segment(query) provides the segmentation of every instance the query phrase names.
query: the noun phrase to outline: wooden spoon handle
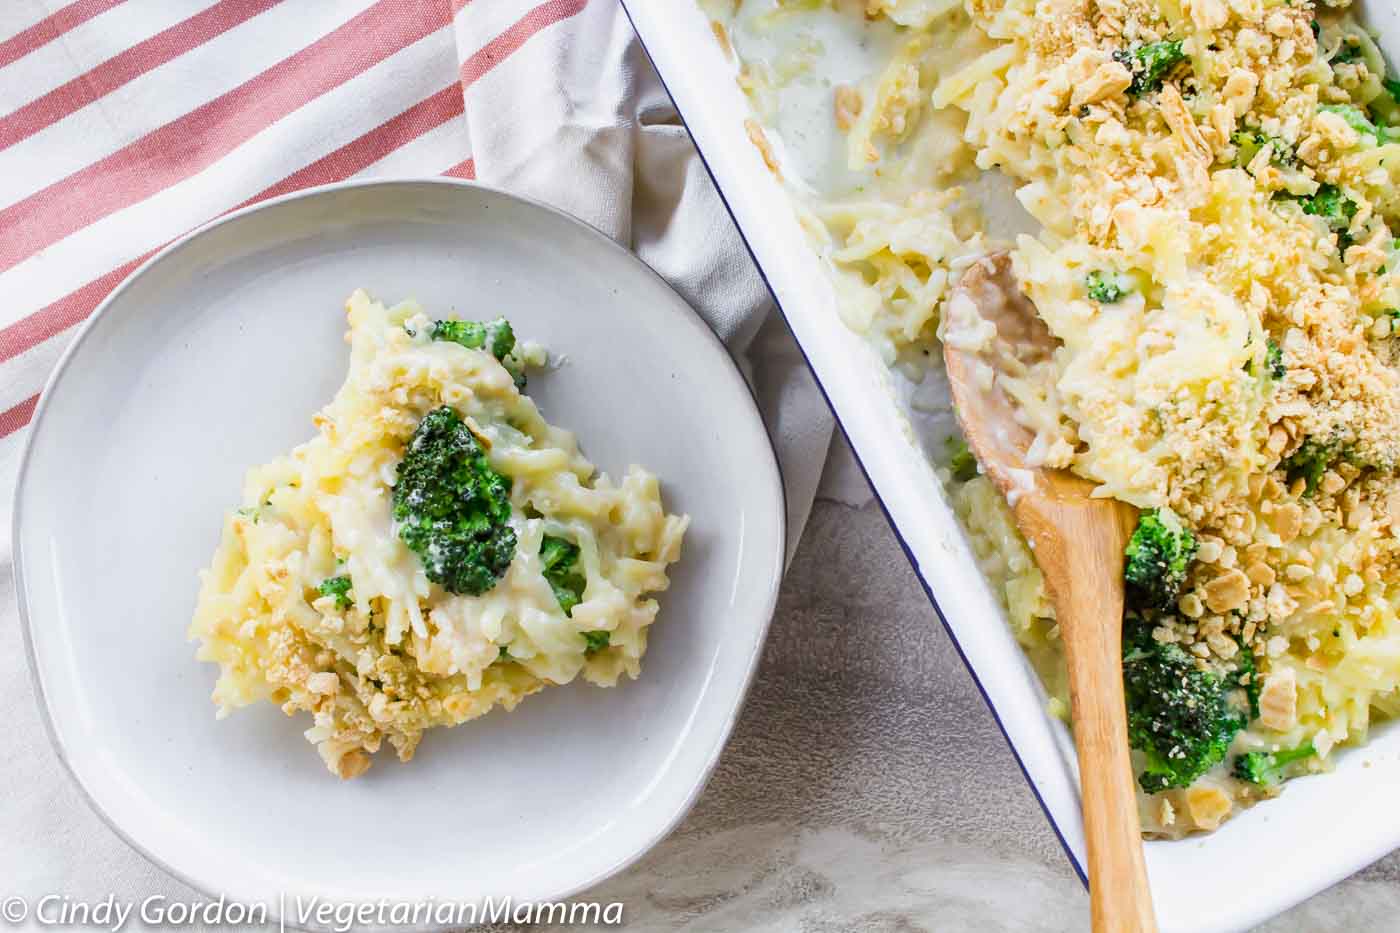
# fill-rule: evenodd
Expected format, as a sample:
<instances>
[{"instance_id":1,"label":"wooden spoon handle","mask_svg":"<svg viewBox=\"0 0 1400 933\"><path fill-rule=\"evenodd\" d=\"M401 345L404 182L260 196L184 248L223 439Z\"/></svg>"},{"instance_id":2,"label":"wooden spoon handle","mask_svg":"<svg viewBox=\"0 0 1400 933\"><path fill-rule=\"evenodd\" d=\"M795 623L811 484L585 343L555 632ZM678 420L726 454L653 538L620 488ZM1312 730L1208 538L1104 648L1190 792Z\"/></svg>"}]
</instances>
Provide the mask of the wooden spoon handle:
<instances>
[{"instance_id":1,"label":"wooden spoon handle","mask_svg":"<svg viewBox=\"0 0 1400 933\"><path fill-rule=\"evenodd\" d=\"M1070 640L1066 643L1075 736L1080 768L1093 929L1102 933L1154 933L1157 929L1145 867L1138 811L1126 736L1127 728L1121 670L1121 636L1110 638ZM1106 632L1114 630L1106 624L1100 628Z\"/></svg>"},{"instance_id":2,"label":"wooden spoon handle","mask_svg":"<svg viewBox=\"0 0 1400 933\"><path fill-rule=\"evenodd\" d=\"M1154 933L1157 929L1145 867L1137 802L1128 745L1121 644L1123 606L1122 563L1125 517L1121 511L1091 520L1092 510L1068 510L1057 517L1060 530L1080 542L1079 554L1095 556L1078 561L1043 560L1042 565L1056 567L1045 576L1055 595L1068 669L1074 731L1080 771L1093 929L1102 933Z\"/></svg>"}]
</instances>

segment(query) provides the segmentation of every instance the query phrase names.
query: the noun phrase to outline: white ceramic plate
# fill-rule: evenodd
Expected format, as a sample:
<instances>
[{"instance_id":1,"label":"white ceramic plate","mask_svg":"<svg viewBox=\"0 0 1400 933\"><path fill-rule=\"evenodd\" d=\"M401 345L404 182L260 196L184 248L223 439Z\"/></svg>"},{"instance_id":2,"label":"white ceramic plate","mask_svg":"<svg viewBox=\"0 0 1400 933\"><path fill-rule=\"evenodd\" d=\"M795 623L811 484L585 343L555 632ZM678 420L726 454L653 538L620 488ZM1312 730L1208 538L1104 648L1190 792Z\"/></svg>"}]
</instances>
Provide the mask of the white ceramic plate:
<instances>
[{"instance_id":1,"label":"white ceramic plate","mask_svg":"<svg viewBox=\"0 0 1400 933\"><path fill-rule=\"evenodd\" d=\"M115 292L76 338L44 390L20 473L15 506L15 565L31 663L58 752L101 816L153 861L206 893L276 906L279 895L337 900L475 901L489 895L533 902L569 896L628 864L672 829L702 789L739 710L775 603L784 546L783 496L775 458L748 389L720 342L664 282L611 240L564 214L484 187L441 180L340 185L294 195L225 218L164 251ZM311 416L330 399L346 371L343 300L357 286L390 303L414 295L428 308L474 317L509 316L519 335L540 341L565 359L560 368L531 376L530 391L550 420L578 431L586 455L614 476L636 461L661 476L666 506L694 518L638 679L607 691L575 682L458 728L429 732L408 766L384 751L366 776L347 783L331 777L301 733L310 723L262 703L216 723L209 697L216 669L196 662L185 632L197 593L196 573L213 552L224 511L238 501L242 473L312 436Z\"/></svg>"},{"instance_id":2,"label":"white ceramic plate","mask_svg":"<svg viewBox=\"0 0 1400 933\"><path fill-rule=\"evenodd\" d=\"M984 580L945 493L891 391L888 371L874 352L841 322L829 276L809 245L787 195L748 138L744 122L753 114L735 79L736 61L725 55L695 0L667 4L622 0L667 87L927 591L1081 877L1084 846L1073 743L1062 723L1046 714L1044 691L1005 623L1001 605ZM1281 796L1238 815L1210 836L1148 843L1146 853L1155 904L1163 930L1201 932L1246 929L1352 873L1400 845L1400 818L1393 817L1395 788L1400 785L1400 722L1374 728L1366 748L1342 750L1334 773L1292 782ZM1400 64L1400 4L1392 0L1359 0L1355 7L1395 62ZM786 139L769 133L781 161Z\"/></svg>"}]
</instances>

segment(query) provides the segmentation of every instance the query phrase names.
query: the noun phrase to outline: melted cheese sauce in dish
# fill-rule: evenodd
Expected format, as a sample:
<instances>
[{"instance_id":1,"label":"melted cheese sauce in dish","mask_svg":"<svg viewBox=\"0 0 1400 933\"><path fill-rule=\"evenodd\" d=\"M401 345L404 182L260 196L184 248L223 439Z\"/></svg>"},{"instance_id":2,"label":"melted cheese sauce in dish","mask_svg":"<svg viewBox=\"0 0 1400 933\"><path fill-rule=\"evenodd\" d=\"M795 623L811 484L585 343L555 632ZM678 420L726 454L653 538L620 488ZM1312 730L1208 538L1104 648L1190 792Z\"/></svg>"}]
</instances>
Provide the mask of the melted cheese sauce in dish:
<instances>
[{"instance_id":1,"label":"melted cheese sauce in dish","mask_svg":"<svg viewBox=\"0 0 1400 933\"><path fill-rule=\"evenodd\" d=\"M880 353L995 589L1059 716L1068 710L1059 633L1040 573L1003 500L956 438L941 370L941 339L973 344L996 337L963 328L947 297L968 265L992 250L1009 249L1017 280L1058 344L1053 357L1000 380L1034 435L1033 462L1074 471L1142 513L1126 562L1125 675L1144 830L1170 838L1214 829L1242 808L1280 793L1287 781L1327 770L1346 746L1364 744L1373 719L1400 713L1400 209L1400 83L1345 0L737 0L700 0L754 110L748 134L783 183L835 285L844 321Z\"/></svg>"},{"instance_id":2,"label":"melted cheese sauce in dish","mask_svg":"<svg viewBox=\"0 0 1400 933\"><path fill-rule=\"evenodd\" d=\"M424 729L461 723L578 676L603 687L637 675L659 604L650 596L668 588L667 566L679 559L688 517L666 514L655 475L634 465L616 482L584 458L572 433L547 423L523 389L525 366L544 361L538 347L516 344L507 322L434 321L413 301L387 308L359 290L346 303L352 359L345 384L314 420L318 434L289 454L247 472L240 509L231 512L201 586L190 635L200 642L198 657L221 668L213 696L220 714L265 699L315 719L306 735L331 771L344 779L363 773L386 738L404 762L411 758Z\"/></svg>"}]
</instances>

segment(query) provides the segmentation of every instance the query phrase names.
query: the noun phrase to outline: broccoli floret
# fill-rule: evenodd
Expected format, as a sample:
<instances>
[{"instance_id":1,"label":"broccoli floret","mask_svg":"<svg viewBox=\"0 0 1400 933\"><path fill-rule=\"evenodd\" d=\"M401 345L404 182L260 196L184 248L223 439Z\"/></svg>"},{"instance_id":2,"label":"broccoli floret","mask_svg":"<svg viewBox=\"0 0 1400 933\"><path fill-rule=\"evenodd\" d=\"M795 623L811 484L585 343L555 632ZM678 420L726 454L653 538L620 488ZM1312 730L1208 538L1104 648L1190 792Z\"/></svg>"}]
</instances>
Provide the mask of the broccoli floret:
<instances>
[{"instance_id":1,"label":"broccoli floret","mask_svg":"<svg viewBox=\"0 0 1400 933\"><path fill-rule=\"evenodd\" d=\"M1122 276L1115 272L1095 270L1088 273L1085 279L1085 286L1089 298L1102 304L1116 303L1133 290L1131 284L1126 282Z\"/></svg>"},{"instance_id":2,"label":"broccoli floret","mask_svg":"<svg viewBox=\"0 0 1400 933\"><path fill-rule=\"evenodd\" d=\"M1270 162L1278 167L1288 167L1297 163L1293 148L1282 138L1268 135L1257 129L1243 129L1232 134L1231 139L1237 150L1234 165L1238 167L1245 167L1251 164L1260 151L1266 147L1271 149Z\"/></svg>"},{"instance_id":3,"label":"broccoli floret","mask_svg":"<svg viewBox=\"0 0 1400 933\"><path fill-rule=\"evenodd\" d=\"M1299 448L1280 463L1280 468L1284 470L1287 481L1290 486L1301 477L1305 482L1304 497L1310 497L1314 495L1322 478L1338 451L1337 444L1307 439Z\"/></svg>"},{"instance_id":4,"label":"broccoli floret","mask_svg":"<svg viewBox=\"0 0 1400 933\"><path fill-rule=\"evenodd\" d=\"M1171 70L1186 57L1181 39L1147 44L1128 50L1120 50L1113 53L1114 60L1125 66L1132 75L1132 82L1127 92L1132 96L1141 96L1160 89Z\"/></svg>"},{"instance_id":5,"label":"broccoli floret","mask_svg":"<svg viewBox=\"0 0 1400 933\"><path fill-rule=\"evenodd\" d=\"M1269 377L1275 380L1282 380L1286 374L1286 368L1284 364L1281 346L1271 338L1267 342L1265 368Z\"/></svg>"},{"instance_id":6,"label":"broccoli floret","mask_svg":"<svg viewBox=\"0 0 1400 933\"><path fill-rule=\"evenodd\" d=\"M1344 230L1348 228L1357 211L1357 205L1336 186L1329 184L1322 184L1313 196L1302 199L1304 213L1324 218L1332 230Z\"/></svg>"},{"instance_id":7,"label":"broccoli floret","mask_svg":"<svg viewBox=\"0 0 1400 933\"><path fill-rule=\"evenodd\" d=\"M1337 187L1330 184L1323 184L1313 196L1301 199L1302 209L1305 214L1321 217L1325 220L1329 228L1338 234L1339 247L1343 252L1350 245L1352 239L1348 232L1351 223L1359 207Z\"/></svg>"},{"instance_id":8,"label":"broccoli floret","mask_svg":"<svg viewBox=\"0 0 1400 933\"><path fill-rule=\"evenodd\" d=\"M441 320L434 322L430 332L431 339L451 341L472 349L485 349L501 361L515 349L515 339L512 327L506 319L499 318L490 322L482 322L455 320Z\"/></svg>"},{"instance_id":9,"label":"broccoli floret","mask_svg":"<svg viewBox=\"0 0 1400 933\"><path fill-rule=\"evenodd\" d=\"M430 332L431 339L453 342L471 349L485 349L507 369L518 387L524 389L526 382L523 365L515 355L516 341L512 326L505 318L498 318L494 321L484 322L453 320L441 320L434 322Z\"/></svg>"},{"instance_id":10,"label":"broccoli floret","mask_svg":"<svg viewBox=\"0 0 1400 933\"><path fill-rule=\"evenodd\" d=\"M342 610L348 609L354 603L349 594L351 589L351 578L347 576L338 576L325 579L319 585L317 589L320 596L334 596L336 606Z\"/></svg>"},{"instance_id":11,"label":"broccoli floret","mask_svg":"<svg viewBox=\"0 0 1400 933\"><path fill-rule=\"evenodd\" d=\"M1125 578L1133 604L1147 608L1165 608L1175 604L1189 565L1198 548L1195 536L1169 508L1143 511L1125 551Z\"/></svg>"},{"instance_id":12,"label":"broccoli floret","mask_svg":"<svg viewBox=\"0 0 1400 933\"><path fill-rule=\"evenodd\" d=\"M393 495L393 514L400 539L421 559L428 579L457 594L478 595L491 589L508 568L514 556L517 536L508 523L511 515L510 480L492 469L479 442L451 406L442 406L428 413L413 434L398 468Z\"/></svg>"},{"instance_id":13,"label":"broccoli floret","mask_svg":"<svg viewBox=\"0 0 1400 933\"><path fill-rule=\"evenodd\" d=\"M590 656L608 647L610 643L610 632L606 630L597 630L593 631L587 631L582 633L586 643L585 655Z\"/></svg>"},{"instance_id":14,"label":"broccoli floret","mask_svg":"<svg viewBox=\"0 0 1400 933\"><path fill-rule=\"evenodd\" d=\"M1179 645L1156 642L1147 625L1138 620L1129 620L1130 630L1125 632L1123 669L1130 745L1144 753L1147 765L1137 780L1148 794L1186 786L1225 758L1233 737L1246 726L1246 715L1231 703L1232 685L1224 678L1200 667Z\"/></svg>"},{"instance_id":15,"label":"broccoli floret","mask_svg":"<svg viewBox=\"0 0 1400 933\"><path fill-rule=\"evenodd\" d=\"M587 581L578 568L579 549L577 545L563 538L544 534L539 553L543 569L543 575L551 587L558 603L566 615L571 615L571 611L581 600Z\"/></svg>"},{"instance_id":16,"label":"broccoli floret","mask_svg":"<svg viewBox=\"0 0 1400 933\"><path fill-rule=\"evenodd\" d=\"M1338 114L1353 129L1361 134L1369 135L1378 140L1382 138L1382 131L1357 107L1347 104L1327 104L1319 107L1319 112L1328 112Z\"/></svg>"},{"instance_id":17,"label":"broccoli floret","mask_svg":"<svg viewBox=\"0 0 1400 933\"><path fill-rule=\"evenodd\" d=\"M959 482L966 482L978 476L978 463L965 441L949 436L947 443L950 451L949 468L954 479Z\"/></svg>"},{"instance_id":18,"label":"broccoli floret","mask_svg":"<svg viewBox=\"0 0 1400 933\"><path fill-rule=\"evenodd\" d=\"M1386 93L1394 103L1400 104L1400 80L1392 78L1384 78L1381 83Z\"/></svg>"},{"instance_id":19,"label":"broccoli floret","mask_svg":"<svg viewBox=\"0 0 1400 933\"><path fill-rule=\"evenodd\" d=\"M1292 749L1273 752L1256 751L1241 755L1234 761L1233 776L1260 786L1275 786L1296 775L1299 769L1295 767L1316 755L1314 746L1309 742Z\"/></svg>"}]
</instances>

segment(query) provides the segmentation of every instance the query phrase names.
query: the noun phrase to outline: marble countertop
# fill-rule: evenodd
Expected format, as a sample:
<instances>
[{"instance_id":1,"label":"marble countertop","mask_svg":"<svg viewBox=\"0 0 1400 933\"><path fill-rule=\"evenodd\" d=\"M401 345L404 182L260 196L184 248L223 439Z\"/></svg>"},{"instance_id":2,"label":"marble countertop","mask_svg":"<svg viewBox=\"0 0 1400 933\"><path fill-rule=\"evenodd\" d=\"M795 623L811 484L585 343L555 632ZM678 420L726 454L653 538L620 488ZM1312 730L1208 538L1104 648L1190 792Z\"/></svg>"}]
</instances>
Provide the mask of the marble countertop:
<instances>
[{"instance_id":1,"label":"marble countertop","mask_svg":"<svg viewBox=\"0 0 1400 933\"><path fill-rule=\"evenodd\" d=\"M1087 929L1087 898L878 508L821 501L816 506L787 578L760 670L740 722L705 793L681 828L637 865L593 892L599 899L624 901L628 930L767 931L902 933L925 930L1048 931ZM131 851L90 812L59 764L39 724L16 626L0 629L0 706L35 720L6 724L11 741L0 773L0 839L0 895L61 891L77 899L98 899L110 892L196 897ZM1395 854L1266 926L1269 931L1400 930L1400 854ZM6 827L45 825L43 837L17 839ZM0 598L12 601L13 579L6 573Z\"/></svg>"}]
</instances>

